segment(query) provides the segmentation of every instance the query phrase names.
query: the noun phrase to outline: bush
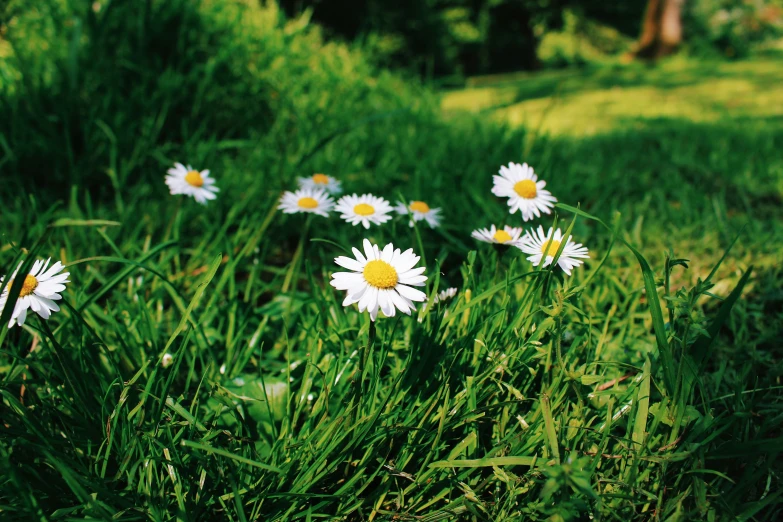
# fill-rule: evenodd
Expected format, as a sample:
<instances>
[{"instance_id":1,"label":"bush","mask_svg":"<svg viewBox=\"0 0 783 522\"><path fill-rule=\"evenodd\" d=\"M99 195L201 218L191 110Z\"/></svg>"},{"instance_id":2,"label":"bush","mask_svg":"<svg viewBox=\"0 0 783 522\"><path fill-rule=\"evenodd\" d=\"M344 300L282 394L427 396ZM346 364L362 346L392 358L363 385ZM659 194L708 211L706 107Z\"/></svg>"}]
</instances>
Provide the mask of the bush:
<instances>
[{"instance_id":1,"label":"bush","mask_svg":"<svg viewBox=\"0 0 783 522\"><path fill-rule=\"evenodd\" d=\"M739 58L748 55L758 44L783 35L783 5L777 0L719 0L696 0L688 4L684 13L688 41L695 54L713 54L717 52L728 58Z\"/></svg>"},{"instance_id":2,"label":"bush","mask_svg":"<svg viewBox=\"0 0 783 522\"><path fill-rule=\"evenodd\" d=\"M290 147L292 132L306 137L296 144L312 148L322 139L383 108L414 110L422 106L435 107L418 89L388 75L379 75L361 54L338 44L324 44L317 28L309 26L307 18L286 21L274 4L264 7L249 1L213 0L157 0L146 2L99 2L46 0L33 10L20 1L9 5L6 37L10 50L0 66L9 82L3 82L0 101L4 117L0 123L0 131L7 153L3 169L15 174L25 187L47 185L61 190L73 185L87 186L100 195L110 185L117 189L137 180L158 179L165 165L175 160L198 162L218 149L227 154L239 147L254 147L260 138L272 141L277 149ZM365 115L354 112L355 100L361 100Z\"/></svg>"},{"instance_id":3,"label":"bush","mask_svg":"<svg viewBox=\"0 0 783 522\"><path fill-rule=\"evenodd\" d=\"M548 32L544 34L538 49L538 57L544 65L550 67L564 67L572 65L580 65L603 61L609 56L616 55L625 50L631 45L631 39L611 28L597 23L569 10L563 13L564 24L562 30Z\"/></svg>"}]
</instances>

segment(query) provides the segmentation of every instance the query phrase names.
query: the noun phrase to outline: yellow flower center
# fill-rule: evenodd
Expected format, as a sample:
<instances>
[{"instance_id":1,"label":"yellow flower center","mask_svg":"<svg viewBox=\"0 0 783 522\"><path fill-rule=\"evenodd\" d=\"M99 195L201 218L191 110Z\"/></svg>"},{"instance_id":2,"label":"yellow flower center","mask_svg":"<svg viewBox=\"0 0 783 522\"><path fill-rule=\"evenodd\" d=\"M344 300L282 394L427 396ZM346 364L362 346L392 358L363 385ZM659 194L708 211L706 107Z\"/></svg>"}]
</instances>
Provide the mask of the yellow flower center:
<instances>
[{"instance_id":1,"label":"yellow flower center","mask_svg":"<svg viewBox=\"0 0 783 522\"><path fill-rule=\"evenodd\" d=\"M503 230L497 230L493 237L498 243L504 243L509 241L512 240L512 237L507 231Z\"/></svg>"},{"instance_id":2,"label":"yellow flower center","mask_svg":"<svg viewBox=\"0 0 783 522\"><path fill-rule=\"evenodd\" d=\"M517 182L514 186L514 191L521 197L527 199L534 199L537 195L537 191L535 182L531 180L524 180Z\"/></svg>"},{"instance_id":3,"label":"yellow flower center","mask_svg":"<svg viewBox=\"0 0 783 522\"><path fill-rule=\"evenodd\" d=\"M327 175L323 174L314 174L312 177L313 182L317 184L327 185L329 183L329 179Z\"/></svg>"},{"instance_id":4,"label":"yellow flower center","mask_svg":"<svg viewBox=\"0 0 783 522\"><path fill-rule=\"evenodd\" d=\"M380 260L372 260L367 263L363 271L364 278L369 284L377 288L384 289L394 288L398 281L398 275L395 269L387 262Z\"/></svg>"},{"instance_id":5,"label":"yellow flower center","mask_svg":"<svg viewBox=\"0 0 783 522\"><path fill-rule=\"evenodd\" d=\"M27 275L24 280L23 285L20 292L19 297L26 297L34 292L38 285L38 280L32 275ZM6 288L8 291L12 287L14 280L12 279L7 284Z\"/></svg>"},{"instance_id":6,"label":"yellow flower center","mask_svg":"<svg viewBox=\"0 0 783 522\"><path fill-rule=\"evenodd\" d=\"M318 202L316 199L309 197L305 197L298 200L297 205L302 208L309 209L313 209L318 207Z\"/></svg>"},{"instance_id":7,"label":"yellow flower center","mask_svg":"<svg viewBox=\"0 0 783 522\"><path fill-rule=\"evenodd\" d=\"M185 181L192 186L197 187L203 187L204 181L201 175L198 171L193 170L187 173L184 178Z\"/></svg>"},{"instance_id":8,"label":"yellow flower center","mask_svg":"<svg viewBox=\"0 0 783 522\"><path fill-rule=\"evenodd\" d=\"M371 205L364 203L360 203L354 207L354 212L359 215L363 216L367 216L371 215L375 213L375 209Z\"/></svg>"},{"instance_id":9,"label":"yellow flower center","mask_svg":"<svg viewBox=\"0 0 783 522\"><path fill-rule=\"evenodd\" d=\"M409 208L413 211L416 211L422 213L428 213L430 210L430 208L425 202L421 201L414 201L410 204Z\"/></svg>"},{"instance_id":10,"label":"yellow flower center","mask_svg":"<svg viewBox=\"0 0 783 522\"><path fill-rule=\"evenodd\" d=\"M554 257L560 247L561 243L562 242L552 239L551 240L547 239L542 246L541 249L542 254Z\"/></svg>"}]
</instances>

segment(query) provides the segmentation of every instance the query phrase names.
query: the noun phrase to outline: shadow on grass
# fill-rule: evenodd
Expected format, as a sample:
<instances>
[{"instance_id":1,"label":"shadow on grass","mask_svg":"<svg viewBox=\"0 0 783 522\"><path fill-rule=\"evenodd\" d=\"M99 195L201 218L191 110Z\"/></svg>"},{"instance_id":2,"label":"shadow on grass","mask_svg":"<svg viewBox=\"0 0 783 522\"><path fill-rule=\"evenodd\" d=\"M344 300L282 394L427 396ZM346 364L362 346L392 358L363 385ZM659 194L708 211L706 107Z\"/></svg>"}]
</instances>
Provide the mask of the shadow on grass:
<instances>
[{"instance_id":1,"label":"shadow on grass","mask_svg":"<svg viewBox=\"0 0 783 522\"><path fill-rule=\"evenodd\" d=\"M496 88L500 90L514 90L514 95L510 100L498 105L482 108L488 111L494 110L525 101L558 95L562 96L579 92L617 88L650 87L658 89L674 89L725 80L741 80L750 82L760 88L778 87L783 80L783 69L779 66L783 53L763 56L751 61L737 62L708 61L668 62L657 65L642 64L618 65L603 65L560 71L491 77L485 80L478 78L471 82L470 86L476 88Z\"/></svg>"}]
</instances>

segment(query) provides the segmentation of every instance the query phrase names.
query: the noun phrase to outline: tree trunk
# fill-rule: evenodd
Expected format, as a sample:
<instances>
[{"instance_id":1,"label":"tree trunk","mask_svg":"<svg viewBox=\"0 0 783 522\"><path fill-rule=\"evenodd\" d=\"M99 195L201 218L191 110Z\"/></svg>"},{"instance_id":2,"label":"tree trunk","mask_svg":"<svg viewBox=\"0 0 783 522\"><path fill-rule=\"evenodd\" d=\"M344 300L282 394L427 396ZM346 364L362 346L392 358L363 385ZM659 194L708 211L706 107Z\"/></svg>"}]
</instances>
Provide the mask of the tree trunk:
<instances>
[{"instance_id":1,"label":"tree trunk","mask_svg":"<svg viewBox=\"0 0 783 522\"><path fill-rule=\"evenodd\" d=\"M648 0L647 6L642 24L642 31L634 55L639 58L654 59L671 54L677 49L682 40L682 6L685 0Z\"/></svg>"}]
</instances>

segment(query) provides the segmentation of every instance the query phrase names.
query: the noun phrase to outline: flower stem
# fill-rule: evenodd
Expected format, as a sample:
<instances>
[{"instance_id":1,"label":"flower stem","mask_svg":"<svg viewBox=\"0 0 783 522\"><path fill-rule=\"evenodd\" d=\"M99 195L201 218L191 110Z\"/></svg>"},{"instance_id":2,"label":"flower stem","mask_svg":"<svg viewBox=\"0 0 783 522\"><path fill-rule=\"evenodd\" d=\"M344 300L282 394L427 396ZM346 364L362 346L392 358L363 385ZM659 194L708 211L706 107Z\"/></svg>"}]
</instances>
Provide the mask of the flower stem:
<instances>
[{"instance_id":1,"label":"flower stem","mask_svg":"<svg viewBox=\"0 0 783 522\"><path fill-rule=\"evenodd\" d=\"M309 230L312 219L312 215L308 215L296 250L285 279L281 289L281 293L287 293L290 287L295 287L296 283L296 276L298 276L298 266L302 257L305 242L309 233Z\"/></svg>"},{"instance_id":2,"label":"flower stem","mask_svg":"<svg viewBox=\"0 0 783 522\"><path fill-rule=\"evenodd\" d=\"M376 327L375 322L371 320L369 326L368 341L366 346L362 349L359 361L358 374L355 379L356 405L356 421L361 417L362 404L362 400L366 395L366 382L365 375L372 349L375 343L376 335Z\"/></svg>"}]
</instances>

